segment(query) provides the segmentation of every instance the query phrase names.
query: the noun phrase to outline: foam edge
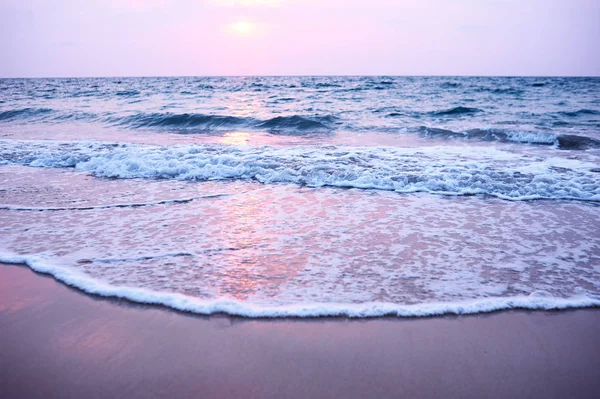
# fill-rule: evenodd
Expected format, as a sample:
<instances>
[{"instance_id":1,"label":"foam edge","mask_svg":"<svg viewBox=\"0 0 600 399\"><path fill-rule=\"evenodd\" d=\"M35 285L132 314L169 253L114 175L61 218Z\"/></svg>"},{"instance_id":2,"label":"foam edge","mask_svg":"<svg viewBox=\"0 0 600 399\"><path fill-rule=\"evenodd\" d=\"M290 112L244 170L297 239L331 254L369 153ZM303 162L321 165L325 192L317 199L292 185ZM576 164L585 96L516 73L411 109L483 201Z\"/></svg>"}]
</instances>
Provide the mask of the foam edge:
<instances>
[{"instance_id":1,"label":"foam edge","mask_svg":"<svg viewBox=\"0 0 600 399\"><path fill-rule=\"evenodd\" d=\"M436 302L423 304L405 305L382 302L371 302L359 304L325 303L314 303L278 306L258 306L231 299L202 300L175 293L156 292L140 288L113 286L86 276L80 272L52 264L39 256L29 256L0 254L0 263L27 265L33 271L53 276L56 280L86 293L102 297L122 299L141 304L164 306L180 311L204 315L224 314L249 318L307 318L330 317L367 318L390 316L403 317L425 317L449 315L463 315L485 313L512 309L535 310L559 310L594 307L600 307L600 299L591 298L586 296L577 296L569 298L559 298L543 295L536 295L508 297L497 297L456 302Z\"/></svg>"}]
</instances>

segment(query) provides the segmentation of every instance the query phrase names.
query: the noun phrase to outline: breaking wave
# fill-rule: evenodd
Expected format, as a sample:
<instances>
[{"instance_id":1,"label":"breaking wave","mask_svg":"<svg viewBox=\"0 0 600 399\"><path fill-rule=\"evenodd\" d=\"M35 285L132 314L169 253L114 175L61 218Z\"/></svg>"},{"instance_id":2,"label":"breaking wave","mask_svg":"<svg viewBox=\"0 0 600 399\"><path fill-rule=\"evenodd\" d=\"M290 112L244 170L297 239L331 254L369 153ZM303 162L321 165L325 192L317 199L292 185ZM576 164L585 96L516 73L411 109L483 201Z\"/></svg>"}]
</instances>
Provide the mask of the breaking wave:
<instances>
[{"instance_id":1,"label":"breaking wave","mask_svg":"<svg viewBox=\"0 0 600 399\"><path fill-rule=\"evenodd\" d=\"M330 116L315 116L311 117L298 115L280 116L264 120L255 118L223 115L213 115L185 113L181 114L165 113L153 113L149 114L141 113L129 117L109 118L107 122L134 128L166 128L174 130L202 130L253 129L262 129L279 133L289 131L318 131L331 130L335 118Z\"/></svg>"},{"instance_id":2,"label":"breaking wave","mask_svg":"<svg viewBox=\"0 0 600 399\"><path fill-rule=\"evenodd\" d=\"M187 134L220 133L237 130L262 131L275 135L308 136L315 134L330 134L341 128L359 132L378 131L416 133L426 138L467 139L482 141L550 145L569 150L580 150L600 148L600 140L590 137L571 134L540 133L514 130L492 129L471 129L464 131L456 131L440 128L423 126L403 128L380 128L376 126L362 127L355 127L345 124L340 118L330 115L317 115L307 116L297 115L281 116L265 119L251 117L194 113L141 113L125 116L116 116L79 111L75 112L60 111L48 108L23 108L14 110L0 111L0 121L47 121L57 123L65 121L83 121L95 123L99 122L134 129L147 129L162 130L173 133ZM474 114L484 112L478 108L458 107L424 113L413 113L390 107L373 110L373 113L385 113L384 118L420 118L425 115L434 116L457 116ZM600 113L589 109L583 109L573 112L564 112L562 116L595 115Z\"/></svg>"},{"instance_id":3,"label":"breaking wave","mask_svg":"<svg viewBox=\"0 0 600 399\"><path fill-rule=\"evenodd\" d=\"M473 129L462 132L457 132L450 130L421 126L415 131L425 137L452 139L471 139L483 141L491 141L511 143L518 143L542 145L554 145L561 149L570 150L582 150L600 148L600 140L595 139L583 136L546 133L541 133L495 129Z\"/></svg>"},{"instance_id":4,"label":"breaking wave","mask_svg":"<svg viewBox=\"0 0 600 399\"><path fill-rule=\"evenodd\" d=\"M186 129L187 128L196 128L205 129L223 127L235 128L249 124L251 119L233 116L211 115L183 113L184 114L162 113L142 113L131 116L119 118L109 118L107 122L112 122L124 126L136 128L151 127L174 128Z\"/></svg>"},{"instance_id":5,"label":"breaking wave","mask_svg":"<svg viewBox=\"0 0 600 399\"><path fill-rule=\"evenodd\" d=\"M0 164L19 164L37 167L72 167L98 177L121 178L171 179L197 181L222 180L252 180L267 184L292 184L314 187L333 187L387 190L405 193L423 192L444 195L487 195L509 200L550 199L600 201L600 175L596 173L597 165L573 159L530 157L490 148L440 147L403 148L389 147L304 146L292 147L238 147L219 145L177 146L110 145L94 143L58 143L1 141L0 146Z\"/></svg>"},{"instance_id":6,"label":"breaking wave","mask_svg":"<svg viewBox=\"0 0 600 399\"><path fill-rule=\"evenodd\" d=\"M310 118L294 115L293 116L272 118L258 124L257 127L275 131L279 131L289 129L306 131L305 130L331 130L331 125L336 119L330 116Z\"/></svg>"}]
</instances>

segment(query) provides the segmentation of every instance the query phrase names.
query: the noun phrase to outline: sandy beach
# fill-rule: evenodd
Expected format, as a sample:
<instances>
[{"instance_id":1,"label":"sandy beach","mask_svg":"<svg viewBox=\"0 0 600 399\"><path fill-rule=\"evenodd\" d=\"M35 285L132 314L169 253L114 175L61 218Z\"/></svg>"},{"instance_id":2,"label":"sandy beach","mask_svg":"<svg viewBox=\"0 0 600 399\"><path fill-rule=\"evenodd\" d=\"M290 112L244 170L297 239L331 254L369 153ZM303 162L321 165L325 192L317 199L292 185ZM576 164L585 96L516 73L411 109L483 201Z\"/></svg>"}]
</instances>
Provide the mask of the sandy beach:
<instances>
[{"instance_id":1,"label":"sandy beach","mask_svg":"<svg viewBox=\"0 0 600 399\"><path fill-rule=\"evenodd\" d=\"M201 317L158 307L138 305L129 302L88 296L22 266L0 265L0 398L77 398L129 397L276 398L406 397L489 398L593 398L600 392L600 309L591 309L557 312L508 311L483 315L433 318L349 320L344 318L255 320L223 316Z\"/></svg>"},{"instance_id":2,"label":"sandy beach","mask_svg":"<svg viewBox=\"0 0 600 399\"><path fill-rule=\"evenodd\" d=\"M600 398L600 51L600 1L296 0L0 0L2 62L0 66L0 399L211 398L535 399Z\"/></svg>"}]
</instances>

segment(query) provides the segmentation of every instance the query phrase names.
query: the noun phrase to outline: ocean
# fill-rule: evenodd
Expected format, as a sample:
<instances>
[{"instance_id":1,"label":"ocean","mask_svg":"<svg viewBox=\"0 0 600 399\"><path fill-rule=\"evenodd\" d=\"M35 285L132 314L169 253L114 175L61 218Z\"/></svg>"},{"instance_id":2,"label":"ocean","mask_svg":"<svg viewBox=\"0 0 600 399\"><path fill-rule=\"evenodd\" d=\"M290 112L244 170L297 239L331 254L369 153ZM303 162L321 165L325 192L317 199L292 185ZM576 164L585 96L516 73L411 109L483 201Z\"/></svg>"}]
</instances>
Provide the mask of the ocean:
<instances>
[{"instance_id":1,"label":"ocean","mask_svg":"<svg viewBox=\"0 0 600 399\"><path fill-rule=\"evenodd\" d=\"M249 317L378 316L424 316L488 312L510 308L555 309L600 306L600 78L497 77L181 77L46 79L0 79L0 262L24 264L90 294L122 298L206 315L218 313Z\"/></svg>"}]
</instances>

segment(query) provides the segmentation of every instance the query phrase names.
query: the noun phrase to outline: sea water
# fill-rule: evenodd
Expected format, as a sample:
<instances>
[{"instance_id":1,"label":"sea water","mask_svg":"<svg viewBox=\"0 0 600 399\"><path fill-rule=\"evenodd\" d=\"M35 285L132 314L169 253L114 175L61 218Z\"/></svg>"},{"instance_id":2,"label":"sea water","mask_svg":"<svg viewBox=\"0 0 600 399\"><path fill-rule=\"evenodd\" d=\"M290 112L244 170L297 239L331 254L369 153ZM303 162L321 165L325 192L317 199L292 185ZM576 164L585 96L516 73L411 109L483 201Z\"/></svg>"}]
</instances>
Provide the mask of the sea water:
<instances>
[{"instance_id":1,"label":"sea water","mask_svg":"<svg viewBox=\"0 0 600 399\"><path fill-rule=\"evenodd\" d=\"M0 79L0 261L25 264L86 292L206 314L218 312L253 317L304 316L421 316L451 313L477 313L509 308L554 309L600 305L600 78L375 77L185 77L169 78Z\"/></svg>"}]
</instances>

